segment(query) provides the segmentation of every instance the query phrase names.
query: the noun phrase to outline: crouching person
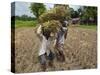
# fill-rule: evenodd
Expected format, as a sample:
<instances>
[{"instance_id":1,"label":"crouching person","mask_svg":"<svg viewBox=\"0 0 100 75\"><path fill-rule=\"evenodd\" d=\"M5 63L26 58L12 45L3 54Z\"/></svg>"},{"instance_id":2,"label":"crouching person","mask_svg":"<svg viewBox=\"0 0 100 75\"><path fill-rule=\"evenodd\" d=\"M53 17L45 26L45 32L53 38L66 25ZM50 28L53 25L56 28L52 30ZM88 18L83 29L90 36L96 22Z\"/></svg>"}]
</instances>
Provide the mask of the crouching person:
<instances>
[{"instance_id":1,"label":"crouching person","mask_svg":"<svg viewBox=\"0 0 100 75\"><path fill-rule=\"evenodd\" d=\"M39 57L39 61L41 66L42 71L45 71L47 67L47 61L50 61L48 62L50 66L53 66L53 63L54 55L50 47L52 39L51 32L51 31L47 29L48 30L44 30L41 25L40 25L38 29L37 30L38 37L40 38L41 44L39 51L39 55L38 53Z\"/></svg>"},{"instance_id":2,"label":"crouching person","mask_svg":"<svg viewBox=\"0 0 100 75\"><path fill-rule=\"evenodd\" d=\"M62 24L62 26L57 34L57 37L55 42L56 42L55 46L55 50L56 56L58 61L63 61L61 62L65 61L64 48L64 40L65 40L67 36L68 28L67 29L68 22L65 22L65 20Z\"/></svg>"}]
</instances>

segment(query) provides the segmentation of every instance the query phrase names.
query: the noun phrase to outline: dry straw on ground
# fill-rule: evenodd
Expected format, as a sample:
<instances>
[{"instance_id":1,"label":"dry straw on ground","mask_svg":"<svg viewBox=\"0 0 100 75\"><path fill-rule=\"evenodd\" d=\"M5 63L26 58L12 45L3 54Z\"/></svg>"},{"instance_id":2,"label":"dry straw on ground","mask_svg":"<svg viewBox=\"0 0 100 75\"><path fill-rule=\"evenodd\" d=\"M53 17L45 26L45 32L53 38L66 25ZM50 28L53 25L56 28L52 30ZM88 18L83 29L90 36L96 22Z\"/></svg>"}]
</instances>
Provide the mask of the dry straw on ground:
<instances>
[{"instance_id":1,"label":"dry straw on ground","mask_svg":"<svg viewBox=\"0 0 100 75\"><path fill-rule=\"evenodd\" d=\"M65 50L64 48L65 57L66 61L62 63L57 61L55 57L54 62L54 66L56 67L50 68L52 67L47 67L46 71L65 70L81 69L96 68L97 66L97 35L96 31L87 29L84 29L76 27L69 27L68 35L66 40L65 41ZM37 72L41 71L40 65L38 59L38 52L40 44L40 42L37 36L36 35L34 28L19 28L15 29L15 35L16 33L15 38L15 69L17 73L28 72Z\"/></svg>"}]
</instances>

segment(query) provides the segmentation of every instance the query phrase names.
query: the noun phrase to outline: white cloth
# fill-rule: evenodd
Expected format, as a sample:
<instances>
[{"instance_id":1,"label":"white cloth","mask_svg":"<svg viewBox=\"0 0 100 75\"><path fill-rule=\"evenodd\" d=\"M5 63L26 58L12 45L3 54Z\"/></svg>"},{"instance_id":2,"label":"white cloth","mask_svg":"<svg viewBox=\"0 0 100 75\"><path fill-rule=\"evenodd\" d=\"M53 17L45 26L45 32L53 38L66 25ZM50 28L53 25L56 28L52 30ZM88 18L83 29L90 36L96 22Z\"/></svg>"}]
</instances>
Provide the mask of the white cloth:
<instances>
[{"instance_id":1,"label":"white cloth","mask_svg":"<svg viewBox=\"0 0 100 75\"><path fill-rule=\"evenodd\" d=\"M65 25L68 25L68 21L63 21L67 24Z\"/></svg>"},{"instance_id":2,"label":"white cloth","mask_svg":"<svg viewBox=\"0 0 100 75\"><path fill-rule=\"evenodd\" d=\"M50 52L50 48L51 40L49 37L48 41L45 37L41 32L41 27L43 26L40 25L37 30L37 34L38 34L40 38L41 36L42 41L41 39L41 44L38 55L40 55L38 56L45 54L46 52L48 56Z\"/></svg>"},{"instance_id":3,"label":"white cloth","mask_svg":"<svg viewBox=\"0 0 100 75\"><path fill-rule=\"evenodd\" d=\"M50 51L52 48L51 49L52 45L53 42L51 38L48 39L48 40L43 36L41 37L43 37L41 45L39 51L39 56L44 54L47 53L47 57L49 55Z\"/></svg>"},{"instance_id":4,"label":"white cloth","mask_svg":"<svg viewBox=\"0 0 100 75\"><path fill-rule=\"evenodd\" d=\"M40 55L38 56L42 55L46 53L46 46L47 42L46 38L42 35L41 31L42 29L41 30L42 26L40 25L37 30L37 33L41 39L41 44L38 55Z\"/></svg>"},{"instance_id":5,"label":"white cloth","mask_svg":"<svg viewBox=\"0 0 100 75\"><path fill-rule=\"evenodd\" d=\"M64 35L62 35L62 36L59 40L59 44L64 44Z\"/></svg>"},{"instance_id":6,"label":"white cloth","mask_svg":"<svg viewBox=\"0 0 100 75\"><path fill-rule=\"evenodd\" d=\"M52 38L50 37L47 41L47 46L46 44L47 48L46 50L47 56L50 54L50 51L54 52L53 51L54 38Z\"/></svg>"},{"instance_id":7,"label":"white cloth","mask_svg":"<svg viewBox=\"0 0 100 75\"><path fill-rule=\"evenodd\" d=\"M39 56L45 54L46 52L47 47L46 44L47 46L47 41L45 37L43 35L42 37L42 41L39 51Z\"/></svg>"}]
</instances>

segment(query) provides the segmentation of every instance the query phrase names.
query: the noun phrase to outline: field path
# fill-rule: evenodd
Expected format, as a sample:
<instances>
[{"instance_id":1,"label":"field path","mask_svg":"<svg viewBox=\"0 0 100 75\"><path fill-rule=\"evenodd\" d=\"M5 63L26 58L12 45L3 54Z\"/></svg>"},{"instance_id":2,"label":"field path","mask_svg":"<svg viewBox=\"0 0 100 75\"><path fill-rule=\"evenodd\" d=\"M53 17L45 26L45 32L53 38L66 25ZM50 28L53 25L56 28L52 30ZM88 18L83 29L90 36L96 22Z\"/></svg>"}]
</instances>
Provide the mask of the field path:
<instances>
[{"instance_id":1,"label":"field path","mask_svg":"<svg viewBox=\"0 0 100 75\"><path fill-rule=\"evenodd\" d=\"M73 27L69 27L68 34L68 36L66 40L65 41L65 53L66 61L62 63L57 61L55 58L54 63L55 67L51 68L49 67L48 66L46 71L63 70L71 70L69 69L73 70L80 69L92 68L96 68L97 66L97 34L96 30L82 29L83 28ZM31 28L19 28L15 29L15 35L16 33L15 38L15 69L17 73L24 72L37 72L41 71L41 70L38 59L38 51L40 43L40 42L37 36L36 37L35 28L29 27Z\"/></svg>"}]
</instances>

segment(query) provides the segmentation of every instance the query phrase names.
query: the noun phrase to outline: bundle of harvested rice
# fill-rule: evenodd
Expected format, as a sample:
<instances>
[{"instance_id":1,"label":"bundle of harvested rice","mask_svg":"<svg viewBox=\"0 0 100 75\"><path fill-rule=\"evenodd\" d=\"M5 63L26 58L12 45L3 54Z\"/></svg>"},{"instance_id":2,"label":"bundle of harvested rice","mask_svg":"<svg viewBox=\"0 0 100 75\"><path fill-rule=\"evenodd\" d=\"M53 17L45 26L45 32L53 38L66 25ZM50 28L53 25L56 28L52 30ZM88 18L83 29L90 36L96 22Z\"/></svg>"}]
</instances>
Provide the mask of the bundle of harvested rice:
<instances>
[{"instance_id":1,"label":"bundle of harvested rice","mask_svg":"<svg viewBox=\"0 0 100 75\"><path fill-rule=\"evenodd\" d=\"M55 20L51 20L49 21L48 21L44 23L43 22L42 28L44 31L48 30L54 33L58 31L61 26L61 23L59 21Z\"/></svg>"},{"instance_id":2,"label":"bundle of harvested rice","mask_svg":"<svg viewBox=\"0 0 100 75\"><path fill-rule=\"evenodd\" d=\"M68 12L67 11L65 7L63 6L59 6L55 7L53 9L49 10L41 15L39 18L39 21L42 23L52 20L60 20L58 21L64 20Z\"/></svg>"}]
</instances>

